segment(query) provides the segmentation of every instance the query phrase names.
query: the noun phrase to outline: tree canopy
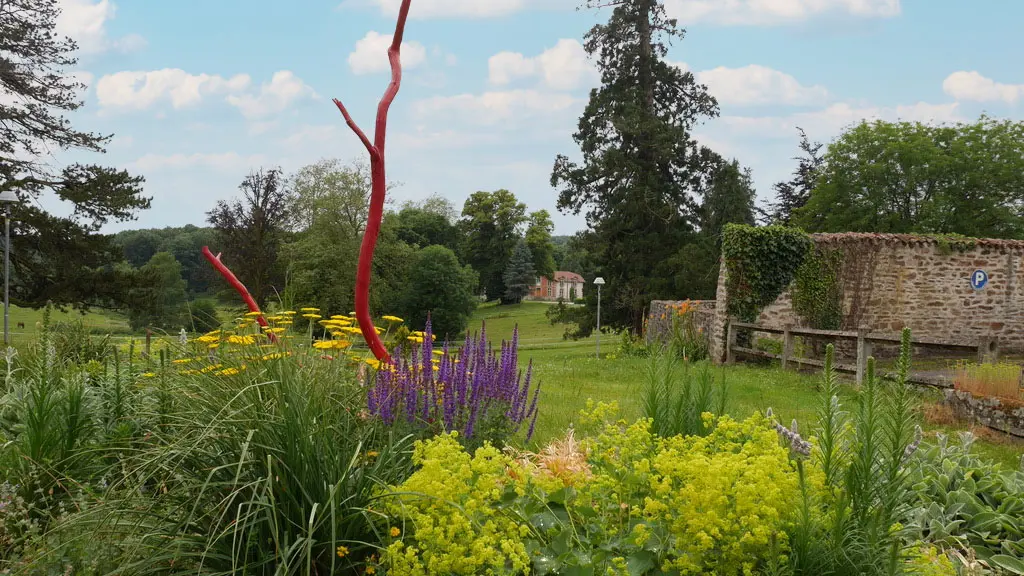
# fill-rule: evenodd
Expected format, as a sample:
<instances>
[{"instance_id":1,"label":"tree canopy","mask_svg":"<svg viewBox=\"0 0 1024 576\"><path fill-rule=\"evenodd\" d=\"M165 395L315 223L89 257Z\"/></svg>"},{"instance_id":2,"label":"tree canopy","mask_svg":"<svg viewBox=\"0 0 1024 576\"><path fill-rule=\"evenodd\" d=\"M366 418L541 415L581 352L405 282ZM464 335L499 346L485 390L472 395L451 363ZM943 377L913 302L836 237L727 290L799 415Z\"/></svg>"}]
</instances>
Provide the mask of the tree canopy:
<instances>
[{"instance_id":1,"label":"tree canopy","mask_svg":"<svg viewBox=\"0 0 1024 576\"><path fill-rule=\"evenodd\" d=\"M290 216L290 197L284 186L280 169L252 171L239 186L241 197L228 201L219 201L214 209L208 212L208 221L216 230L218 242L215 251L222 251L226 262L248 289L257 303L261 308L275 288L283 289L283 271L278 261L279 250L285 237Z\"/></svg>"},{"instance_id":2,"label":"tree canopy","mask_svg":"<svg viewBox=\"0 0 1024 576\"><path fill-rule=\"evenodd\" d=\"M0 3L0 191L15 191L20 201L12 209L12 241L18 248L12 251L12 300L20 305L41 306L48 302L82 306L123 304L127 291L123 289L122 269L113 267L116 252L108 237L97 233L105 223L132 220L138 211L150 207L150 199L142 191L143 178L121 170L94 165L73 164L57 169L47 161L53 151L78 151L102 153L112 136L76 130L64 115L82 107L81 93L86 87L74 76L76 42L56 33L56 20L60 10L58 0L11 0ZM74 207L68 217L55 216L39 207L39 198L50 194Z\"/></svg>"},{"instance_id":3,"label":"tree canopy","mask_svg":"<svg viewBox=\"0 0 1024 576\"><path fill-rule=\"evenodd\" d=\"M479 273L479 288L484 291L489 299L504 298L505 292L503 274L514 249L521 236L520 228L526 221L526 205L522 203L508 190L500 190L493 192L476 192L466 200L459 225L463 236L463 259Z\"/></svg>"},{"instance_id":4,"label":"tree canopy","mask_svg":"<svg viewBox=\"0 0 1024 576\"><path fill-rule=\"evenodd\" d=\"M407 279L404 283L404 296L400 301L399 312L411 326L422 329L429 313L433 332L441 338L454 338L464 332L477 303L475 295L477 276L471 267L461 265L456 256L449 248L434 245L426 247L416 252L409 267Z\"/></svg>"},{"instance_id":5,"label":"tree canopy","mask_svg":"<svg viewBox=\"0 0 1024 576\"><path fill-rule=\"evenodd\" d=\"M828 147L817 183L806 205L795 212L794 223L807 230L824 232L857 231L900 233L954 233L977 237L1024 238L1024 123L983 117L976 122L937 126L906 122L863 122L846 131Z\"/></svg>"}]
</instances>

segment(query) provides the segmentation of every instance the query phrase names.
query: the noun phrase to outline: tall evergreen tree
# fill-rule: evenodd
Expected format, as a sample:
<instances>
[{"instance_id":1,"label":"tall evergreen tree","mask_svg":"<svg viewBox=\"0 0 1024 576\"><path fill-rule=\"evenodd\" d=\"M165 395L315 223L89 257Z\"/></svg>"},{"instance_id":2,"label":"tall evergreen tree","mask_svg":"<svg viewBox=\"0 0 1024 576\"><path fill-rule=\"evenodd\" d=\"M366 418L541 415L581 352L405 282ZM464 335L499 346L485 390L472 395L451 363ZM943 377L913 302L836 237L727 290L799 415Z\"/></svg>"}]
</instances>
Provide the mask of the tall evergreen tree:
<instances>
[{"instance_id":1,"label":"tall evergreen tree","mask_svg":"<svg viewBox=\"0 0 1024 576\"><path fill-rule=\"evenodd\" d=\"M806 205L816 184L819 175L824 162L824 157L821 151L823 144L819 142L812 143L803 129L798 127L800 138L799 148L803 155L793 158L799 163L791 180L777 183L773 186L775 193L775 201L769 207L770 211L767 216L767 222L771 224L790 225L793 218L794 212Z\"/></svg>"},{"instance_id":2,"label":"tall evergreen tree","mask_svg":"<svg viewBox=\"0 0 1024 576\"><path fill-rule=\"evenodd\" d=\"M514 304L520 303L529 294L531 287L536 283L537 275L533 266L533 256L525 240L520 240L516 245L503 275L505 291L503 302Z\"/></svg>"},{"instance_id":3,"label":"tall evergreen tree","mask_svg":"<svg viewBox=\"0 0 1024 576\"><path fill-rule=\"evenodd\" d=\"M11 0L0 2L0 192L14 191L21 201L12 207L12 269L12 301L23 305L40 306L50 300L58 304L117 306L125 301L123 268L109 265L119 257L108 236L97 233L105 223L132 220L137 211L150 207L150 199L142 195L143 178L129 175L126 171L93 165L71 164L57 171L49 160L50 152L75 150L101 153L113 136L77 131L63 115L82 107L81 93L86 87L73 76L75 42L55 32L60 3L56 0ZM38 199L49 192L74 207L70 217L54 216L41 208Z\"/></svg>"},{"instance_id":4,"label":"tall evergreen tree","mask_svg":"<svg viewBox=\"0 0 1024 576\"><path fill-rule=\"evenodd\" d=\"M685 35L667 15L660 0L622 0L609 4L613 9L608 23L595 26L585 37L585 48L600 69L602 86L594 90L574 136L583 157L579 164L560 154L555 161L551 183L560 190L557 208L577 214L584 212L594 237L598 266L607 283L601 322L612 327L642 328L645 310L652 299L672 297L674 292L670 260L692 232L697 208L693 197L707 185L707 167L716 154L702 147L691 137L691 130L702 119L718 115L717 102L691 73L665 62L668 41ZM596 302L587 298L592 310Z\"/></svg>"}]
</instances>

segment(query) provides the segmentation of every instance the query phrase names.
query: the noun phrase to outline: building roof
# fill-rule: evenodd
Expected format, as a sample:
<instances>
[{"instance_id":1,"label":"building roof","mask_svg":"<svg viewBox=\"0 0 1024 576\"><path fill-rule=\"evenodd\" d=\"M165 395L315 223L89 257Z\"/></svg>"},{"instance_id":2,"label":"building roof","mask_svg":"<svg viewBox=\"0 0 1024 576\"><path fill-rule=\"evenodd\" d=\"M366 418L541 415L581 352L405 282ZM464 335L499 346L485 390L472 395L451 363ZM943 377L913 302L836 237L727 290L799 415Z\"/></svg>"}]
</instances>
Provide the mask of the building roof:
<instances>
[{"instance_id":1,"label":"building roof","mask_svg":"<svg viewBox=\"0 0 1024 576\"><path fill-rule=\"evenodd\" d=\"M584 283L584 278L580 275L574 272L562 271L556 271L554 274L554 281L561 281L579 283Z\"/></svg>"},{"instance_id":2,"label":"building roof","mask_svg":"<svg viewBox=\"0 0 1024 576\"><path fill-rule=\"evenodd\" d=\"M958 238L954 237L944 238L940 235L926 235L879 233L845 232L843 233L819 233L811 234L812 239L821 244L840 244L854 242L865 242L885 244L916 245L934 245L959 239L966 240L976 246L1014 248L1024 248L1024 241L1018 240L983 238Z\"/></svg>"}]
</instances>

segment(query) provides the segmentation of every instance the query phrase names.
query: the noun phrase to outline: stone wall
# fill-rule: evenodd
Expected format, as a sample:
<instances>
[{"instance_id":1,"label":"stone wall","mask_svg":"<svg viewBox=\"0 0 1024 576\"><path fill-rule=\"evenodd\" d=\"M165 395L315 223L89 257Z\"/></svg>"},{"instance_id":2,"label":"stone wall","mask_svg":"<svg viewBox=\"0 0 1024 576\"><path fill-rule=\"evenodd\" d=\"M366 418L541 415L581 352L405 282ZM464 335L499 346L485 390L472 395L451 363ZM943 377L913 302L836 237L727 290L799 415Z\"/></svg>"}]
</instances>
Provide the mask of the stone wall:
<instances>
[{"instance_id":1,"label":"stone wall","mask_svg":"<svg viewBox=\"0 0 1024 576\"><path fill-rule=\"evenodd\" d=\"M977 397L966 391L946 390L945 395L945 403L957 418L973 422L1018 437L1024 437L1024 408L1020 404L996 398L989 398Z\"/></svg>"},{"instance_id":2,"label":"stone wall","mask_svg":"<svg viewBox=\"0 0 1024 576\"><path fill-rule=\"evenodd\" d=\"M852 233L838 234L815 234L811 237L818 246L843 250L843 263L840 278L843 296L843 330L867 329L874 334L897 336L904 326L911 328L915 338L976 346L982 338L994 337L1001 351L1015 353L1024 352L1024 241L982 239L969 246L952 246L934 238L908 235ZM807 326L805 321L793 311L789 290L761 312L757 322L772 327ZM712 336L712 358L721 361L725 356L727 292L724 280L728 272L723 265L720 271L717 299L718 303ZM976 291L971 284L971 275L978 269L987 272L989 280L985 287Z\"/></svg>"},{"instance_id":3,"label":"stone wall","mask_svg":"<svg viewBox=\"0 0 1024 576\"><path fill-rule=\"evenodd\" d=\"M672 329L672 318L674 313L670 308L681 303L681 301L652 301L649 314L646 334L648 341L656 340L665 342ZM716 301L710 300L690 300L690 304L695 307L695 320L697 325L708 338L714 331L716 315Z\"/></svg>"}]
</instances>

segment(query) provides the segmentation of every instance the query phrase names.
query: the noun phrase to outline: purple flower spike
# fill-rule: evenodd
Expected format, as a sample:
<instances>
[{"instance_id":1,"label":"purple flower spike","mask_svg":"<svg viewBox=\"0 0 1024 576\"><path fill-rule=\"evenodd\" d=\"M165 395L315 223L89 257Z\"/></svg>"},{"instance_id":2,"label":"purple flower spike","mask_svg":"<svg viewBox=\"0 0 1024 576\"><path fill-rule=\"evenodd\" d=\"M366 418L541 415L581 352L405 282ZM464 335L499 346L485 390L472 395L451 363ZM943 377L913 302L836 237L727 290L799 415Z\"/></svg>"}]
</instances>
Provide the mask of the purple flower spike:
<instances>
[{"instance_id":1,"label":"purple flower spike","mask_svg":"<svg viewBox=\"0 0 1024 576\"><path fill-rule=\"evenodd\" d=\"M539 387L534 387L531 399L532 362L524 375L518 364L519 327L514 329L511 341L502 341L499 352L488 344L484 325L477 336L467 335L461 348L455 355L447 342L442 343L442 355L434 355L432 328L429 318L424 331L423 342L413 347L407 356L395 351L393 369L376 373L367 392L367 407L369 412L379 416L388 424L392 424L396 417L404 417L411 425L442 425L447 430L459 430L469 439L478 433L480 421L490 421L497 415L501 415L510 434L516 432L529 420L528 438L532 436L536 421Z\"/></svg>"}]
</instances>

